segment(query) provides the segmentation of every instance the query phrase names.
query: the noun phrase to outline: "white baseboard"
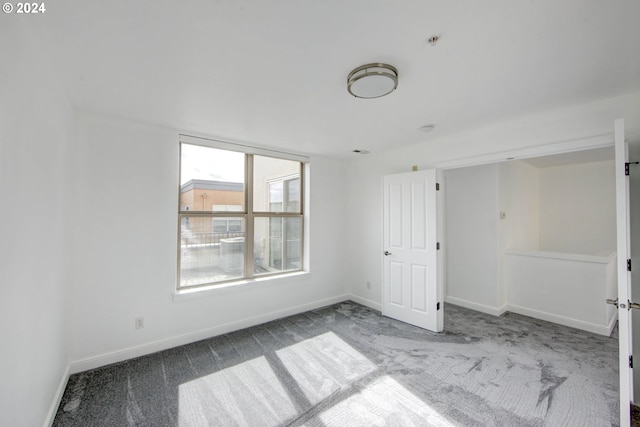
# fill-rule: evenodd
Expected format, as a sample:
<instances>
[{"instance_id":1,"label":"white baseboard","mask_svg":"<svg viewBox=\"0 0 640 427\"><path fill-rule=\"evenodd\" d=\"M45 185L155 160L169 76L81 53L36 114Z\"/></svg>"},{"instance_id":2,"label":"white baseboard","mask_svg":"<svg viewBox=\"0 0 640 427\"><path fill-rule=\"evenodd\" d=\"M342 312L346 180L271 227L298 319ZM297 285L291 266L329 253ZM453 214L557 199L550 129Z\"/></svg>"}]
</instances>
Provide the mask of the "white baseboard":
<instances>
[{"instance_id":1,"label":"white baseboard","mask_svg":"<svg viewBox=\"0 0 640 427\"><path fill-rule=\"evenodd\" d=\"M506 312L508 306L505 304L499 307L495 307L481 304L463 299L455 297L449 296L445 296L445 303L449 303L477 311L496 316L500 316Z\"/></svg>"},{"instance_id":2,"label":"white baseboard","mask_svg":"<svg viewBox=\"0 0 640 427\"><path fill-rule=\"evenodd\" d=\"M615 324L615 318L613 324L609 323L609 325L601 325L583 321L558 315L541 311L514 305L508 305L508 311L519 314L547 321L583 330L605 336L609 336Z\"/></svg>"},{"instance_id":3,"label":"white baseboard","mask_svg":"<svg viewBox=\"0 0 640 427\"><path fill-rule=\"evenodd\" d=\"M612 331L616 324L617 320L617 313L610 319L607 325L603 325L586 322L579 320L550 313L510 304L505 304L500 307L493 307L454 297L446 296L445 302L499 317L507 311L531 317L583 330L601 335L610 336Z\"/></svg>"},{"instance_id":4,"label":"white baseboard","mask_svg":"<svg viewBox=\"0 0 640 427\"><path fill-rule=\"evenodd\" d=\"M352 295L345 294L317 301L241 320L232 322L186 334L119 350L104 354L70 362L70 373L72 374L127 360L178 346L187 344L220 335L271 321L341 302L351 299Z\"/></svg>"},{"instance_id":5,"label":"white baseboard","mask_svg":"<svg viewBox=\"0 0 640 427\"><path fill-rule=\"evenodd\" d=\"M62 375L58 386L44 423L44 427L51 427L53 423L56 414L59 406L62 400L63 395L67 385L70 373L70 366L71 365L67 364L66 368Z\"/></svg>"},{"instance_id":6,"label":"white baseboard","mask_svg":"<svg viewBox=\"0 0 640 427\"><path fill-rule=\"evenodd\" d=\"M348 297L351 300L355 302L370 308L379 311L381 311L381 303L356 295L352 294L349 294Z\"/></svg>"}]
</instances>

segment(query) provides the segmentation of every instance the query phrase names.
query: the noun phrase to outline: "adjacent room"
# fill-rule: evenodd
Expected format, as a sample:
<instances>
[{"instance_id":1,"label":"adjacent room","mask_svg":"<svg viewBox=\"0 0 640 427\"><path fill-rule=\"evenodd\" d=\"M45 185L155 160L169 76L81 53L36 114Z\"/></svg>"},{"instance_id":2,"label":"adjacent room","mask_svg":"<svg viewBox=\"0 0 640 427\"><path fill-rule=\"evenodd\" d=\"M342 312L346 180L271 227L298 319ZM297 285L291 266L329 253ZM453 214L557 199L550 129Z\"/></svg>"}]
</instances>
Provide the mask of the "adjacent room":
<instances>
[{"instance_id":1,"label":"adjacent room","mask_svg":"<svg viewBox=\"0 0 640 427\"><path fill-rule=\"evenodd\" d=\"M620 309L603 301L618 297L614 275L617 256L614 142L622 133L634 151L640 142L640 3L634 0L539 2L330 1L102 2L61 0L30 3L5 2L0 21L0 186L5 197L0 254L3 296L0 303L1 357L0 426L125 425L442 425L589 425L627 425L619 383L619 345L640 342L616 335ZM556 275L542 277L533 261L551 263L551 271L582 263L580 295Z\"/></svg>"},{"instance_id":2,"label":"adjacent room","mask_svg":"<svg viewBox=\"0 0 640 427\"><path fill-rule=\"evenodd\" d=\"M607 299L614 299L617 294L616 255L616 229L614 155L613 148L603 148L447 170L442 183L445 194L447 287L445 301L494 315L500 315L507 311L542 319L606 336L610 336L617 320L615 307L601 303Z\"/></svg>"}]
</instances>

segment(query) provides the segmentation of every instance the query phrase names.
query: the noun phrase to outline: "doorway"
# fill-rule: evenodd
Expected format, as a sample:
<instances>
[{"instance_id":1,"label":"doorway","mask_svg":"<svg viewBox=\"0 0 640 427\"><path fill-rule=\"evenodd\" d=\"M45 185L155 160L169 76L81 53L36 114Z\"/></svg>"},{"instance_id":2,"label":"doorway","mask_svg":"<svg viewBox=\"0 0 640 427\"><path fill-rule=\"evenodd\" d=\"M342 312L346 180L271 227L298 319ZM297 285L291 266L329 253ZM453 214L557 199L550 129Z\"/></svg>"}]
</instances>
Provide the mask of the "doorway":
<instances>
[{"instance_id":1,"label":"doorway","mask_svg":"<svg viewBox=\"0 0 640 427\"><path fill-rule=\"evenodd\" d=\"M609 336L615 324L616 309L604 304L604 300L616 296L615 268L616 232L614 153L613 146L596 149L446 170L444 183L446 219L445 255L446 259L446 281L445 301L494 315L509 311Z\"/></svg>"}]
</instances>

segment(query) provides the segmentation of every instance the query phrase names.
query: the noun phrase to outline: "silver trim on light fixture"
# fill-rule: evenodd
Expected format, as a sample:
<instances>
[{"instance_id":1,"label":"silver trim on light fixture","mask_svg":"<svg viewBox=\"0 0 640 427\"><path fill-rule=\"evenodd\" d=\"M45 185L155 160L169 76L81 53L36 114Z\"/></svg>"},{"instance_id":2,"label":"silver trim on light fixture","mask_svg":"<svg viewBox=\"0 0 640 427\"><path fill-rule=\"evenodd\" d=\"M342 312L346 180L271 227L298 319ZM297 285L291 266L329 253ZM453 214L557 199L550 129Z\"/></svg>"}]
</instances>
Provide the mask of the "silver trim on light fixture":
<instances>
[{"instance_id":1,"label":"silver trim on light fixture","mask_svg":"<svg viewBox=\"0 0 640 427\"><path fill-rule=\"evenodd\" d=\"M347 84L349 93L355 97L368 99L381 97L390 93L396 89L398 85L398 72L396 68L390 65L382 63L371 63L356 68L348 74Z\"/></svg>"}]
</instances>

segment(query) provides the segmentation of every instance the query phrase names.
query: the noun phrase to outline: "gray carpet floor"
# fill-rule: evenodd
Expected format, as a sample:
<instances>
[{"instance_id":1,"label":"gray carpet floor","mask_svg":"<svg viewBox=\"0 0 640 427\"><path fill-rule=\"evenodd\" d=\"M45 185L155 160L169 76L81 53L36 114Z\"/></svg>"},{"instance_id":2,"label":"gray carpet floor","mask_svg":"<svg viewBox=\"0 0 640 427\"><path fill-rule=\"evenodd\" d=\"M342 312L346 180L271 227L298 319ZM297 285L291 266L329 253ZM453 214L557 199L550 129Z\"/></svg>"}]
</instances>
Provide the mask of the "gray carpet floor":
<instances>
[{"instance_id":1,"label":"gray carpet floor","mask_svg":"<svg viewBox=\"0 0 640 427\"><path fill-rule=\"evenodd\" d=\"M139 358L71 376L53 425L59 426L384 426L618 426L618 395L617 340L514 314L494 317L452 305L445 306L445 333L436 334L381 316L378 312L354 303L346 302Z\"/></svg>"}]
</instances>

